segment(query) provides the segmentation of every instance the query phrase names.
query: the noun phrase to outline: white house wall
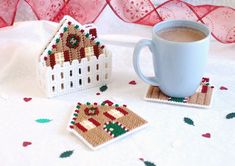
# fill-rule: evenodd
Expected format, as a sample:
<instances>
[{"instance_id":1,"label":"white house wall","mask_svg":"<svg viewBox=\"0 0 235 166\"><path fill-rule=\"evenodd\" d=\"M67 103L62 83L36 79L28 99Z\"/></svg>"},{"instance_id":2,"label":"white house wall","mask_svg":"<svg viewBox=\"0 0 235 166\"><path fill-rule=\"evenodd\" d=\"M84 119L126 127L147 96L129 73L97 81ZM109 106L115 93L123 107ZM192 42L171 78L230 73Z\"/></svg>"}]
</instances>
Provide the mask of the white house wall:
<instances>
[{"instance_id":1,"label":"white house wall","mask_svg":"<svg viewBox=\"0 0 235 166\"><path fill-rule=\"evenodd\" d=\"M45 90L48 97L51 97L65 94L97 86L101 86L108 83L111 77L112 61L112 55L106 51L107 54L100 55L98 59L94 56L90 57L90 59L84 58L79 62L78 60L74 60L71 64L69 62L65 62L61 67L60 64L56 64L53 69L51 67L47 67L40 64L39 71L41 86ZM100 65L97 70L97 64ZM88 67L90 68L88 72ZM97 79L97 74L99 78Z\"/></svg>"}]
</instances>

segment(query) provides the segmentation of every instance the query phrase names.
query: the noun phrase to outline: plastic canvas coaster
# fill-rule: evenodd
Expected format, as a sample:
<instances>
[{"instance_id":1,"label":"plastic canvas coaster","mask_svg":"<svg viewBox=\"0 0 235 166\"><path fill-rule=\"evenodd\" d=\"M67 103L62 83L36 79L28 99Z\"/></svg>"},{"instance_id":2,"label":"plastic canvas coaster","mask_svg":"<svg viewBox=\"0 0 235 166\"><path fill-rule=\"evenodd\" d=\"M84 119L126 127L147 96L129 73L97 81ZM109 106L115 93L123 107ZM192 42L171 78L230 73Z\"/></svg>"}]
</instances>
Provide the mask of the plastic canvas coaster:
<instances>
[{"instance_id":1,"label":"plastic canvas coaster","mask_svg":"<svg viewBox=\"0 0 235 166\"><path fill-rule=\"evenodd\" d=\"M210 108L212 103L214 87L210 85L209 80L209 78L203 78L199 88L197 90L195 94L189 97L182 98L170 97L163 94L159 88L159 87L154 86L150 86L148 90L146 95L145 100L150 101L154 101L164 103L180 105L195 107L206 108Z\"/></svg>"},{"instance_id":2,"label":"plastic canvas coaster","mask_svg":"<svg viewBox=\"0 0 235 166\"><path fill-rule=\"evenodd\" d=\"M70 122L68 128L68 130L75 134L79 138L92 149L95 150L114 141L130 134L137 130L141 129L147 125L147 121L142 118L136 114L126 107L126 105L120 106L109 101L104 101L100 106L96 103L92 104L88 102L85 104L78 103L74 111Z\"/></svg>"}]
</instances>

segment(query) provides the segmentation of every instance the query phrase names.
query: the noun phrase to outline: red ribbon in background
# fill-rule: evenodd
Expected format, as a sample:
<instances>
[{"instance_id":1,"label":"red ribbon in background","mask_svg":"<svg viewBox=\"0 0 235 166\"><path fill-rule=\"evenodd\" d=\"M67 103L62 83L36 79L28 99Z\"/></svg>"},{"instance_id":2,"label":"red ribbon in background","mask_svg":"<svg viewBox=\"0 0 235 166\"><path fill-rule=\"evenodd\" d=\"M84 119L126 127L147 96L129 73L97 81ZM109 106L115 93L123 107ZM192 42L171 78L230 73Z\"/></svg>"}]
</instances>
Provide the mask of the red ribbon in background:
<instances>
[{"instance_id":1,"label":"red ribbon in background","mask_svg":"<svg viewBox=\"0 0 235 166\"><path fill-rule=\"evenodd\" d=\"M156 6L149 0L78 0L25 0L31 7L35 15L39 20L43 19L57 22L65 15L70 15L82 24L94 22L102 12L104 8L108 5L119 18L126 22L147 25L151 26L163 20L174 19L184 19L196 21L199 21L207 25L211 30L213 36L219 41L223 43L235 43L235 9L230 7L209 5L203 5L195 6L180 0L170 0L157 6ZM1 0L0 5L0 27L8 26L13 24L15 18L19 0Z\"/></svg>"}]
</instances>

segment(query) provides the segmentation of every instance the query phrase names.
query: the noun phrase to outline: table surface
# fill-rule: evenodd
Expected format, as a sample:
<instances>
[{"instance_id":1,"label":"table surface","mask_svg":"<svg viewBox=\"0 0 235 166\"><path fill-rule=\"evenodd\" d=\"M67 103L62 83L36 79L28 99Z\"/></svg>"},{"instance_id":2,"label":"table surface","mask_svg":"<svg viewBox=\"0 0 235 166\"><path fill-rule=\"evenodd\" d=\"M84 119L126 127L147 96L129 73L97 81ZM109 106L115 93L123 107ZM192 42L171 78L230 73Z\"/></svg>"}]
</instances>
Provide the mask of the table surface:
<instances>
[{"instance_id":1,"label":"table surface","mask_svg":"<svg viewBox=\"0 0 235 166\"><path fill-rule=\"evenodd\" d=\"M117 19L113 24L103 17L103 21L97 21L97 26L101 37L113 53L113 66L112 81L108 86L108 90L97 96L98 87L51 99L46 98L37 84L35 67L39 53L50 37L57 24L44 21L35 21L18 23L12 27L7 27L0 30L0 111L0 129L1 133L0 144L0 161L2 166L15 165L81 165L92 166L96 165L105 166L115 165L120 166L141 166L145 165L139 158L152 162L159 166L171 166L175 165L182 166L219 166L223 165L232 166L235 162L234 148L235 144L235 119L226 119L226 115L235 111L235 44L225 45L212 39L206 75L210 77L216 90L213 104L211 109L202 109L147 102L143 100L148 85L139 79L135 73L132 64L133 47L136 41L141 38L149 38L151 33L150 27L124 23ZM122 104L126 104L142 117L149 121L149 127L96 151L91 150L77 138L65 130L74 106L78 102L100 102L107 99ZM145 73L151 75L152 69L150 54L148 50L143 51L142 64ZM69 158L59 158L60 154L70 150L74 152ZM42 124L34 121L40 118L51 119L49 123ZM194 126L184 123L184 116L194 120ZM23 97L31 97L32 101L24 102ZM26 141L33 143L25 147L21 144ZM211 138L202 137L206 133L211 133ZM128 84L132 79L138 83L134 85ZM229 90L220 90L220 86L225 86Z\"/></svg>"}]
</instances>

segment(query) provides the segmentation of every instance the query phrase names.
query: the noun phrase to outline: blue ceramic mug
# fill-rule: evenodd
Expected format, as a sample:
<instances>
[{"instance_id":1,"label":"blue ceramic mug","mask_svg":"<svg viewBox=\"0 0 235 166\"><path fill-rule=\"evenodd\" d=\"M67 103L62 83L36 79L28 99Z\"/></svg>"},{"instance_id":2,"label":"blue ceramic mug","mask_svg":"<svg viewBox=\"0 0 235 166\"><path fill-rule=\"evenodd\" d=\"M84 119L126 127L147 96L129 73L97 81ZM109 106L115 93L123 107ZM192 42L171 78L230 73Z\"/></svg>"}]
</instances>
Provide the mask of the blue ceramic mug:
<instances>
[{"instance_id":1,"label":"blue ceramic mug","mask_svg":"<svg viewBox=\"0 0 235 166\"><path fill-rule=\"evenodd\" d=\"M159 86L162 92L169 96L174 97L187 97L193 95L196 91L200 84L202 78L204 74L207 62L208 56L210 33L209 29L204 25L200 23L195 22L186 20L171 20L169 21L164 21L155 25L153 28L152 36L152 40L142 39L144 40L139 41L135 47L134 52L133 62L134 68L137 74L141 79L147 83L155 86ZM183 42L170 41L162 38L156 33L162 30L174 27L185 27L192 28L204 33L205 37L202 39L197 41ZM147 77L141 72L140 65L140 52L142 48L148 46L152 54L154 72L155 76L151 77Z\"/></svg>"}]
</instances>

